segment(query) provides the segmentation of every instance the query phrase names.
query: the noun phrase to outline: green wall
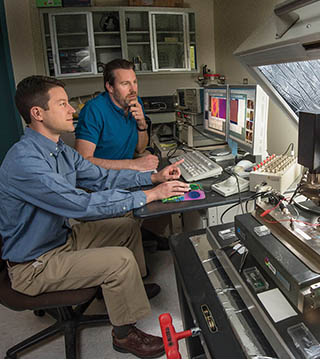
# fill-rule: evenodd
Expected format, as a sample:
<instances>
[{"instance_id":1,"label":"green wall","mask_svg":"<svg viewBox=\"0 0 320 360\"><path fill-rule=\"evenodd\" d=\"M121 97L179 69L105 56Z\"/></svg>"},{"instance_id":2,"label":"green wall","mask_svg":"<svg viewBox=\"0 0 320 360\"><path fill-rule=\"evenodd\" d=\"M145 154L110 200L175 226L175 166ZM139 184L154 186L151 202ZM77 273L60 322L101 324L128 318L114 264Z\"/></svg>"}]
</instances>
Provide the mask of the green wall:
<instances>
[{"instance_id":1,"label":"green wall","mask_svg":"<svg viewBox=\"0 0 320 360\"><path fill-rule=\"evenodd\" d=\"M14 103L15 84L13 74L8 38L4 5L3 0L0 0L0 164L9 148L19 139L23 132L22 124Z\"/></svg>"}]
</instances>

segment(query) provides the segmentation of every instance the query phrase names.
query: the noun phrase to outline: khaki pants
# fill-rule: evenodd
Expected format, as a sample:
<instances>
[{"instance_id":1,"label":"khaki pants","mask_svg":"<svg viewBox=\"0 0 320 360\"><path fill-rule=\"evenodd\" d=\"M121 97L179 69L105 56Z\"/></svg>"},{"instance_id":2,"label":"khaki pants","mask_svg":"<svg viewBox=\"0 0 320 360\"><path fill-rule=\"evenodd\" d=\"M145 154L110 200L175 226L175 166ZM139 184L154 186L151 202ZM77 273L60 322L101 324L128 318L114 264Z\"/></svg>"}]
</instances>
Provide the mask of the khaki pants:
<instances>
[{"instance_id":1,"label":"khaki pants","mask_svg":"<svg viewBox=\"0 0 320 360\"><path fill-rule=\"evenodd\" d=\"M146 295L141 276L146 275L146 270L139 226L135 220L127 217L79 223L72 227L72 232L64 245L49 251L36 259L37 261L24 264L19 264L9 268L9 273L13 289L29 295L35 295L45 292L85 288L101 285L106 306L112 324L118 326L134 323L139 319L149 314L150 310L150 305Z\"/></svg>"}]
</instances>

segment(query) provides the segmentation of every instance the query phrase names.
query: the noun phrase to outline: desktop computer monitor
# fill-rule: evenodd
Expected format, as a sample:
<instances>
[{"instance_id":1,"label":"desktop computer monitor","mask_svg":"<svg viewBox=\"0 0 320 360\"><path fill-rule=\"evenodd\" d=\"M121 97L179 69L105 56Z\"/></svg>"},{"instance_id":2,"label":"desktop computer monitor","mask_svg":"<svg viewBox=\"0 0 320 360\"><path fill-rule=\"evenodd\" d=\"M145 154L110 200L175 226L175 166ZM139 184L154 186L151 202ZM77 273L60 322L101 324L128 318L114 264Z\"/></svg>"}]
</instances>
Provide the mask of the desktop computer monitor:
<instances>
[{"instance_id":1,"label":"desktop computer monitor","mask_svg":"<svg viewBox=\"0 0 320 360\"><path fill-rule=\"evenodd\" d=\"M228 133L228 138L236 143L239 148L263 159L266 157L267 143L267 130L268 112L269 98L268 96L259 85L229 85L229 117L227 133Z\"/></svg>"},{"instance_id":2,"label":"desktop computer monitor","mask_svg":"<svg viewBox=\"0 0 320 360\"><path fill-rule=\"evenodd\" d=\"M217 86L212 85L205 88L204 91L204 109L203 128L205 133L221 140L226 141L227 133L228 109L228 85L215 85Z\"/></svg>"}]
</instances>

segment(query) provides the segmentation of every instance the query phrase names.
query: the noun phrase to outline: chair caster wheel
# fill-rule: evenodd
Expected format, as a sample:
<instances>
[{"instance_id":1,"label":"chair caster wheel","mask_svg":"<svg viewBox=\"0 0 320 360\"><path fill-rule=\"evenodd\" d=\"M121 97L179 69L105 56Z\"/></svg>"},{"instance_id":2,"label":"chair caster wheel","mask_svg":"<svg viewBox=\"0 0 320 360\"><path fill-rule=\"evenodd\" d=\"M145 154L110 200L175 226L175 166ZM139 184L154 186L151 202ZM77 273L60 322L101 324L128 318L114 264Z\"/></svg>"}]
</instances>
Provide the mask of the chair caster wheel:
<instances>
[{"instance_id":1,"label":"chair caster wheel","mask_svg":"<svg viewBox=\"0 0 320 360\"><path fill-rule=\"evenodd\" d=\"M16 359L17 357L17 355L7 355L3 358L6 359Z\"/></svg>"},{"instance_id":2,"label":"chair caster wheel","mask_svg":"<svg viewBox=\"0 0 320 360\"><path fill-rule=\"evenodd\" d=\"M43 310L35 310L33 311L34 315L35 315L39 317L41 317L45 315L45 311Z\"/></svg>"}]
</instances>

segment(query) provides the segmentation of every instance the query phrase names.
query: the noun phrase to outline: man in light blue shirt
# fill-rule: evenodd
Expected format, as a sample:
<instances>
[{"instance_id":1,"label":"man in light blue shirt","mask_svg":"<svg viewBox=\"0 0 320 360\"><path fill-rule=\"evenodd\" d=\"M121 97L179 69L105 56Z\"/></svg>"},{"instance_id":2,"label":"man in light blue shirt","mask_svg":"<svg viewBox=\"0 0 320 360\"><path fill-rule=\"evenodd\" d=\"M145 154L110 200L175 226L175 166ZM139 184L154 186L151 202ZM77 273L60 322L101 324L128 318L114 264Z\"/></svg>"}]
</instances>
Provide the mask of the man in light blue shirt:
<instances>
[{"instance_id":1,"label":"man in light blue shirt","mask_svg":"<svg viewBox=\"0 0 320 360\"><path fill-rule=\"evenodd\" d=\"M139 228L132 218L118 216L152 201L175 195L182 195L190 186L177 180L181 174L176 163L157 173L146 172L142 173L131 170L105 170L84 159L79 153L64 144L60 137L63 132L72 132L74 128L72 115L75 110L70 106L62 81L42 76L31 76L21 81L18 85L15 99L17 107L28 126L22 139L9 150L0 168L0 233L3 240L2 257L7 261L12 287L16 290L32 296L45 292L88 287L101 285L104 298L113 328L113 345L117 351L132 353L139 357L151 358L161 356L164 352L161 338L143 333L134 326L135 322L149 313L150 307L141 278L146 272ZM152 189L130 192L127 188L162 183ZM68 218L88 220L70 227ZM83 188L92 191L87 193Z\"/></svg>"}]
</instances>

